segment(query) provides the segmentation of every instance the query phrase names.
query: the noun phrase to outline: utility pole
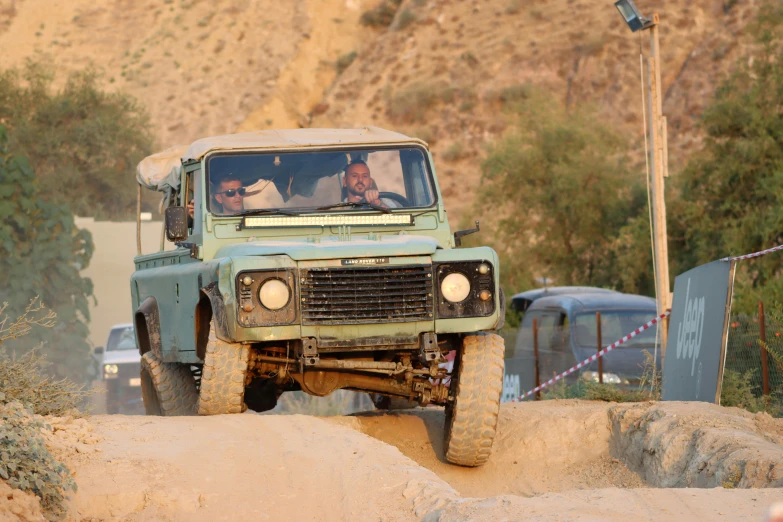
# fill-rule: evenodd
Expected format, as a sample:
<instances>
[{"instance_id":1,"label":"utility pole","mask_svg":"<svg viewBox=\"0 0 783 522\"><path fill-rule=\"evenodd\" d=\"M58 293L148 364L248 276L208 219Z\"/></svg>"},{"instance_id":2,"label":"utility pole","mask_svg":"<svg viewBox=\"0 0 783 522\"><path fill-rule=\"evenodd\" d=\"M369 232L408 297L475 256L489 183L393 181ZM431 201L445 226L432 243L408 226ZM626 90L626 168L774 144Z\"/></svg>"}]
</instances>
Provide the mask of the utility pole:
<instances>
[{"instance_id":1,"label":"utility pole","mask_svg":"<svg viewBox=\"0 0 783 522\"><path fill-rule=\"evenodd\" d=\"M671 307L666 211L664 178L668 176L667 122L662 113L662 98L660 53L658 28L659 24L658 14L654 14L649 28L650 34L650 56L647 60L648 68L648 111L650 115L649 132L651 139L650 155L651 175L650 185L651 191L656 281L657 307L659 315ZM665 359L668 333L668 321L662 321L661 326L661 362Z\"/></svg>"},{"instance_id":2,"label":"utility pole","mask_svg":"<svg viewBox=\"0 0 783 522\"><path fill-rule=\"evenodd\" d=\"M633 0L618 0L615 5L632 32L643 30L650 30L650 55L647 60L647 112L650 116L649 129L651 144L649 151L649 163L651 167L648 181L651 193L653 242L657 303L657 310L659 314L671 308L672 299L670 290L666 215L664 178L668 176L667 123L662 111L661 65L658 27L660 22L658 14L653 15L652 19L645 17L636 6ZM668 332L668 319L660 323L661 361L665 360Z\"/></svg>"}]
</instances>

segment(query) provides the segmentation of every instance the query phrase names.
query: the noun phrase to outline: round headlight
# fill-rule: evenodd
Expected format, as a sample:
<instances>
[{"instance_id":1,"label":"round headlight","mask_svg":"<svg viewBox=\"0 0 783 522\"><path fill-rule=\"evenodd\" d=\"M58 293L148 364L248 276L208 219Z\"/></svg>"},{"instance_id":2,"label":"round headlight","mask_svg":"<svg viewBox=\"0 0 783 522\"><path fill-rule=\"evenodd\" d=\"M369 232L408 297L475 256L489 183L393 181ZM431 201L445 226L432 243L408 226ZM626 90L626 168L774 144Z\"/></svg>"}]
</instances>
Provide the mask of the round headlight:
<instances>
[{"instance_id":1,"label":"round headlight","mask_svg":"<svg viewBox=\"0 0 783 522\"><path fill-rule=\"evenodd\" d=\"M259 298L263 306L270 310L278 310L284 307L289 302L291 293L287 284L278 279L269 279L263 284L259 290Z\"/></svg>"},{"instance_id":2,"label":"round headlight","mask_svg":"<svg viewBox=\"0 0 783 522\"><path fill-rule=\"evenodd\" d=\"M118 366L114 364L108 364L104 365L104 372L108 374L117 374L118 372Z\"/></svg>"},{"instance_id":3,"label":"round headlight","mask_svg":"<svg viewBox=\"0 0 783 522\"><path fill-rule=\"evenodd\" d=\"M443 278L441 285L441 292L443 297L447 300L453 303L457 303L465 300L468 296L470 292L470 284L468 279L461 273L452 273Z\"/></svg>"}]
</instances>

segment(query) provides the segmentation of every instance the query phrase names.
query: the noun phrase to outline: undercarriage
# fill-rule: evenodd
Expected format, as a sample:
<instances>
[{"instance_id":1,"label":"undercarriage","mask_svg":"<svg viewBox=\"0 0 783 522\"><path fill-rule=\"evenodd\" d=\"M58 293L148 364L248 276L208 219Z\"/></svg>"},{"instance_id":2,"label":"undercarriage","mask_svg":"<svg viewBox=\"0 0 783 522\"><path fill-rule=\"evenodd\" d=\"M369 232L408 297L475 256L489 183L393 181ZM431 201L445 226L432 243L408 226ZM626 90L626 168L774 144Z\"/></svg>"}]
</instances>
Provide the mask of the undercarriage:
<instances>
[{"instance_id":1,"label":"undercarriage","mask_svg":"<svg viewBox=\"0 0 783 522\"><path fill-rule=\"evenodd\" d=\"M356 352L318 352L314 341L305 340L274 345L260 343L251 346L245 380L246 391L245 402L250 409L261 411L273 404L268 395L300 390L315 396L326 396L339 389L373 393L392 398L399 398L422 405L433 404L445 405L448 399L448 371L445 365L447 353L455 348L455 336L445 336L439 340L434 334L426 333L421 335L419 349L401 349L393 347L380 347L376 350Z\"/></svg>"}]
</instances>

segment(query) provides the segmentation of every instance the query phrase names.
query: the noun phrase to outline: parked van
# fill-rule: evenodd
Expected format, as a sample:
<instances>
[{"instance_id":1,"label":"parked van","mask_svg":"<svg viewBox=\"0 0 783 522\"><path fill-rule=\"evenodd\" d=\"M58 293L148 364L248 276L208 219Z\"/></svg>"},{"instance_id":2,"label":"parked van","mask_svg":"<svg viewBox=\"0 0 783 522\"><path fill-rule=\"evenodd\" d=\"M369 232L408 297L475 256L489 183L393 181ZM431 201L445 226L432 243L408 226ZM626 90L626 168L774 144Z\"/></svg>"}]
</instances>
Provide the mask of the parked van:
<instances>
[{"instance_id":1,"label":"parked van","mask_svg":"<svg viewBox=\"0 0 783 522\"><path fill-rule=\"evenodd\" d=\"M513 296L512 304L515 308L524 306L526 311L513 349L506 352L505 371L505 387L518 386L520 393L535 387L535 369L533 320L537 320L540 379L543 383L596 353L598 346L597 312L601 313L601 347L607 346L644 324L657 315L655 300L648 297L586 287L572 287L568 290L552 289L551 294L543 293L538 296L528 295L526 300ZM657 364L660 369L660 337L655 327L645 331L603 356L603 382L635 386L639 383L647 357L645 351L657 357ZM580 378L598 382L598 364L596 360L570 375L567 381L572 382ZM503 397L507 399L514 394L507 390Z\"/></svg>"}]
</instances>

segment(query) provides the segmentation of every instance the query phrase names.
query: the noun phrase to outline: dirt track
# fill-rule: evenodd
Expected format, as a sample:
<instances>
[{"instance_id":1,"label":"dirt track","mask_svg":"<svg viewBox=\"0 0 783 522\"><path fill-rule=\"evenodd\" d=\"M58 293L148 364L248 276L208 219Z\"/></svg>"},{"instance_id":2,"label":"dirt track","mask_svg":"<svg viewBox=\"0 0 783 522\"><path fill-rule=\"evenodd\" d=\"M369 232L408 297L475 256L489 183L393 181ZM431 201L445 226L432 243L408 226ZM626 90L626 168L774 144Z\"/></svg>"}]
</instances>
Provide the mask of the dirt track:
<instances>
[{"instance_id":1,"label":"dirt track","mask_svg":"<svg viewBox=\"0 0 783 522\"><path fill-rule=\"evenodd\" d=\"M505 404L501 410L499 435L490 464L478 469L461 468L442 463L442 411L428 409L399 414L368 413L350 417L268 416L253 415L171 418L96 416L89 423L61 424L55 438L63 443L58 451L75 470L80 489L71 502L71 520L386 520L629 520L761 520L766 507L783 498L783 421L710 405L681 403L622 405L551 400L541 403ZM675 486L682 489L656 489L660 486ZM685 489L689 485L714 489Z\"/></svg>"}]
</instances>

